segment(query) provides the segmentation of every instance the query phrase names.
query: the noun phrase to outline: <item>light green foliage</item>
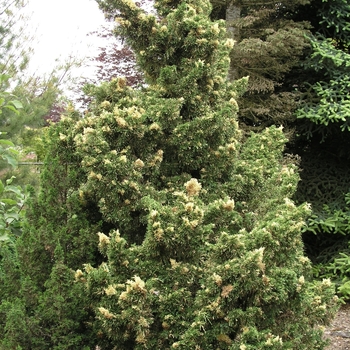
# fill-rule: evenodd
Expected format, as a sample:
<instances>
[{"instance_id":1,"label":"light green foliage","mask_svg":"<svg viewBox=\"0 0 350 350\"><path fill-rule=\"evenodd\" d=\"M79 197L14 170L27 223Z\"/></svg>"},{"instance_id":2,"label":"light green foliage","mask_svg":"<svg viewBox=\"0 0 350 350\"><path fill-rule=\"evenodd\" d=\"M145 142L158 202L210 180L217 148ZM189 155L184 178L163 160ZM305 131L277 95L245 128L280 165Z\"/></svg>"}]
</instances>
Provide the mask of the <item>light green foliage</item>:
<instances>
[{"instance_id":1,"label":"light green foliage","mask_svg":"<svg viewBox=\"0 0 350 350\"><path fill-rule=\"evenodd\" d=\"M12 177L4 181L0 180L0 279L1 283L0 294L0 299L5 302L0 304L0 312L2 317L7 306L6 299L11 293L13 298L16 298L20 283L17 269L18 265L18 260L15 251L15 245L17 237L21 234L24 223L24 206L27 199L29 197L30 189L23 190L20 186L13 184L15 177ZM6 161L7 165L15 167L17 163L16 157L18 152L15 148L13 143L5 139L0 139L0 151L2 159ZM0 96L0 116L6 109L15 114L19 114L19 109L22 109L22 104L7 92L1 91ZM23 311L21 301L16 299L15 303L16 307L9 312L18 315ZM20 323L20 327L24 324L20 316L15 320ZM8 81L6 76L0 75L0 81ZM25 339L25 330L23 326L23 336ZM7 348L11 348L10 344Z\"/></svg>"},{"instance_id":2,"label":"light green foliage","mask_svg":"<svg viewBox=\"0 0 350 350\"><path fill-rule=\"evenodd\" d=\"M21 213L28 193L22 190L22 188L13 184L14 177L11 177L4 182L0 179L0 248L4 241L5 242L14 241L14 235L19 235L21 227L23 223L23 213ZM2 159L6 161L7 165L15 167L17 163L16 157L18 153L14 145L11 141L4 139L0 139L0 155ZM12 97L9 93L1 92L0 95L0 116L6 108L17 115L22 107L22 104L17 100ZM0 79L6 80L6 77L1 76Z\"/></svg>"},{"instance_id":3,"label":"light green foliage","mask_svg":"<svg viewBox=\"0 0 350 350\"><path fill-rule=\"evenodd\" d=\"M6 185L0 179L0 242L6 242L9 240L13 240L14 236L20 234L23 221L23 213L21 213L28 195L27 193L23 191L20 186L11 185L14 178L6 180Z\"/></svg>"},{"instance_id":4,"label":"light green foliage","mask_svg":"<svg viewBox=\"0 0 350 350\"><path fill-rule=\"evenodd\" d=\"M20 109L23 108L22 103L16 99L15 99L13 95L5 91L0 91L0 117L2 118L3 114L7 112L13 115L17 115L20 113ZM14 167L17 165L16 156L18 155L18 151L16 150L14 145L11 141L4 139L0 139L0 157L4 160L9 164ZM8 81L8 77L4 75L0 75L0 85ZM6 132L1 131L0 135L6 135Z\"/></svg>"},{"instance_id":5,"label":"light green foliage","mask_svg":"<svg viewBox=\"0 0 350 350\"><path fill-rule=\"evenodd\" d=\"M5 162L13 167L17 167L17 159L16 159L19 153L14 144L9 140L4 139L0 139L0 156ZM0 132L0 136L2 134L7 134L2 132Z\"/></svg>"}]
</instances>

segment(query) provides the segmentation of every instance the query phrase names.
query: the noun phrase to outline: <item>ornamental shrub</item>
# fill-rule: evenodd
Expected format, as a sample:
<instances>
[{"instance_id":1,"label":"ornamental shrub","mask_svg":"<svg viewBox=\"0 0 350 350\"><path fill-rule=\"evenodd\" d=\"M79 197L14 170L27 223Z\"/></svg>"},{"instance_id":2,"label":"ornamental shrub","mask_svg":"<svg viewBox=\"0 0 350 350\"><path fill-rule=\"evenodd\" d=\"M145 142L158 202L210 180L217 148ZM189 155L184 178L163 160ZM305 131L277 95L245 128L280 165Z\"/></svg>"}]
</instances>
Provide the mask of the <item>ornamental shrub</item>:
<instances>
[{"instance_id":1,"label":"ornamental shrub","mask_svg":"<svg viewBox=\"0 0 350 350\"><path fill-rule=\"evenodd\" d=\"M308 205L296 206L291 199L298 180L297 167L283 153L286 140L280 128L272 127L244 138L238 126L236 97L244 91L247 78L229 84L226 78L232 41L227 39L224 21L210 21L211 4L205 1L156 1L157 15L147 14L131 0L98 1L102 9L111 13L118 12L119 32L133 49L148 83L140 89L129 88L122 77L96 87L87 85L86 90L93 98L89 111L80 119L72 109L57 125L51 127L47 143L47 159L42 178L42 192L31 206L28 229L18 241L19 269L23 281L30 280L30 288L23 288L16 296L30 295L16 308L7 302L1 310L7 317L2 327L6 344L15 344L19 330L13 329L13 315L30 311L26 329L36 349L74 348L128 349L323 349L322 328L333 317L338 305L330 280L311 281L310 261L304 256L300 231L309 212ZM69 272L75 268L75 287L69 284ZM47 343L38 341L42 328L45 332ZM62 288L56 286L64 281Z\"/></svg>"}]
</instances>

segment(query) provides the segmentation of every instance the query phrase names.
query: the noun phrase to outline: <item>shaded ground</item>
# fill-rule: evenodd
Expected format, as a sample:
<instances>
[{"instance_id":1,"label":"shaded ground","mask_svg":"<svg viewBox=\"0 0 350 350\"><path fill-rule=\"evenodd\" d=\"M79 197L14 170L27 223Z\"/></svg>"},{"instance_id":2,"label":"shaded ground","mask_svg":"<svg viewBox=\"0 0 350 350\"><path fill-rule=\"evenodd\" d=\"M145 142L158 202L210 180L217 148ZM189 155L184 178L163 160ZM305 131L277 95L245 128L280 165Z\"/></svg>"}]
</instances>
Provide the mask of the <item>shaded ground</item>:
<instances>
[{"instance_id":1,"label":"shaded ground","mask_svg":"<svg viewBox=\"0 0 350 350\"><path fill-rule=\"evenodd\" d=\"M331 343L325 350L350 350L350 303L342 306L340 310L338 311L337 315L329 327L328 326L324 333L326 338L330 339Z\"/></svg>"}]
</instances>

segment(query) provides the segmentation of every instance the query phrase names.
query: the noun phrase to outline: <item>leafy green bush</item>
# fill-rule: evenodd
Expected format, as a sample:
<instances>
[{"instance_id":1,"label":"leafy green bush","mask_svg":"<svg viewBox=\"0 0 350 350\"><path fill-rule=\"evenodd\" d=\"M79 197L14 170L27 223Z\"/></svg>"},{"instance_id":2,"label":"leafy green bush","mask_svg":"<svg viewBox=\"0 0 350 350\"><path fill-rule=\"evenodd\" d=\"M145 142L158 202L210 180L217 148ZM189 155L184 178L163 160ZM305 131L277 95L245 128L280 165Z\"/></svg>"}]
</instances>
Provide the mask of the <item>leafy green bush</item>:
<instances>
[{"instance_id":1,"label":"leafy green bush","mask_svg":"<svg viewBox=\"0 0 350 350\"><path fill-rule=\"evenodd\" d=\"M19 235L22 224L21 219L21 212L24 206L25 202L27 198L27 193L24 192L21 187L12 185L13 178L7 180L5 185L0 179L0 241L6 241L10 239L11 235Z\"/></svg>"},{"instance_id":2,"label":"leafy green bush","mask_svg":"<svg viewBox=\"0 0 350 350\"><path fill-rule=\"evenodd\" d=\"M13 167L17 165L16 157L18 153L14 145L11 141L2 138L0 141L0 157ZM21 102L13 98L11 94L5 91L0 91L0 116L4 110L8 110L15 114L19 114L19 110L22 106ZM0 75L0 87L8 80L8 77L4 75ZM5 135L6 133L0 131L0 135Z\"/></svg>"},{"instance_id":3,"label":"leafy green bush","mask_svg":"<svg viewBox=\"0 0 350 350\"><path fill-rule=\"evenodd\" d=\"M23 191L21 187L13 185L14 176L4 182L0 179L0 243L6 242L10 240L13 240L14 234L19 234L22 223L21 211L22 211L28 192ZM0 157L10 166L15 167L17 163L16 156L19 154L14 145L11 141L4 139L0 139ZM22 105L18 100L14 99L12 95L4 91L0 93L0 113L1 115L4 108L18 114ZM8 79L5 75L0 75L0 84Z\"/></svg>"}]
</instances>

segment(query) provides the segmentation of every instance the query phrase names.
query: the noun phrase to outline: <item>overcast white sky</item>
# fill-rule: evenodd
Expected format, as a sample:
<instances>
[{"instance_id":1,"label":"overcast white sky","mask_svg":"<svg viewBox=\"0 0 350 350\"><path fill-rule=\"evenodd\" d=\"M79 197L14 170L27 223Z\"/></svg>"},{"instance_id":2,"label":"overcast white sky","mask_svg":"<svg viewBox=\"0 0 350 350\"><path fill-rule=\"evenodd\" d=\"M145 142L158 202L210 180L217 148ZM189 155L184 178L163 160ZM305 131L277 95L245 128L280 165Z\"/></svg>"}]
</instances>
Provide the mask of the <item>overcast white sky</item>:
<instances>
[{"instance_id":1,"label":"overcast white sky","mask_svg":"<svg viewBox=\"0 0 350 350\"><path fill-rule=\"evenodd\" d=\"M83 57L95 53L100 41L93 36L87 36L87 34L99 28L105 23L104 16L98 7L97 3L93 0L30 0L26 10L30 14L29 23L30 28L36 28L35 34L36 39L33 45L34 53L30 63L30 69L43 73L49 73L56 64L56 60L64 61L69 56Z\"/></svg>"}]
</instances>

